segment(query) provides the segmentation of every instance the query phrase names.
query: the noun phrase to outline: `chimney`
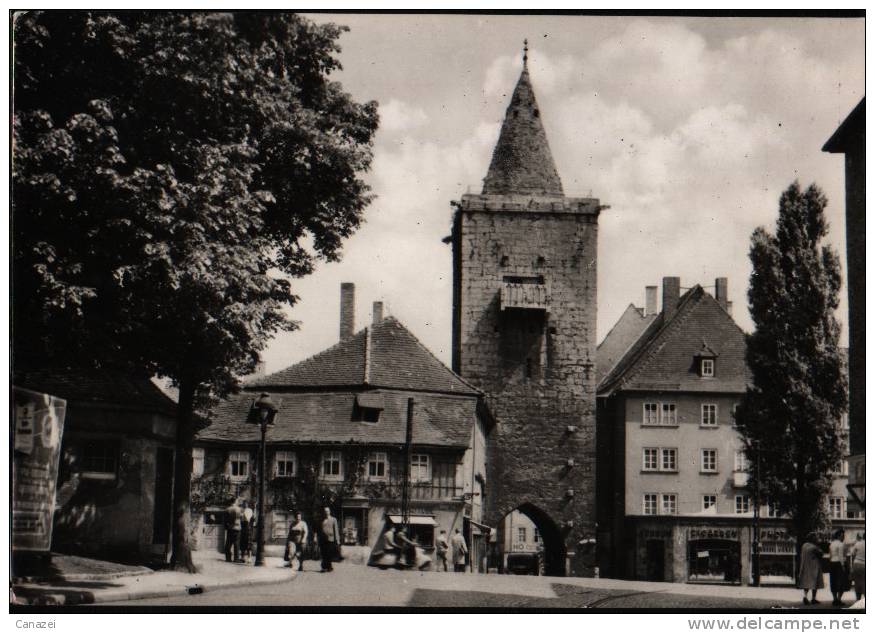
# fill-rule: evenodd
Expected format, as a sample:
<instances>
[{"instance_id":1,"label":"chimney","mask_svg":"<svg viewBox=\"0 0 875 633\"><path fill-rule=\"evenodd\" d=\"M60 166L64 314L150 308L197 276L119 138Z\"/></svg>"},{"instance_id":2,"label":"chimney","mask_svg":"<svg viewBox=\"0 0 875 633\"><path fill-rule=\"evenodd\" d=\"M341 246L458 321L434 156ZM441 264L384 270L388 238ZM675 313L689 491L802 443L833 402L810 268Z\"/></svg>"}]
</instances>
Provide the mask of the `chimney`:
<instances>
[{"instance_id":1,"label":"chimney","mask_svg":"<svg viewBox=\"0 0 875 633\"><path fill-rule=\"evenodd\" d=\"M383 310L384 306L382 301L374 301L373 304L373 310L372 308L373 317L372 321L374 325L378 324L383 318Z\"/></svg>"},{"instance_id":2,"label":"chimney","mask_svg":"<svg viewBox=\"0 0 875 633\"><path fill-rule=\"evenodd\" d=\"M725 277L715 278L715 298L720 305L726 310L729 311L728 293L728 279Z\"/></svg>"},{"instance_id":3,"label":"chimney","mask_svg":"<svg viewBox=\"0 0 875 633\"><path fill-rule=\"evenodd\" d=\"M665 320L671 319L676 311L680 296L680 277L663 277L662 284L663 291L662 294L662 309Z\"/></svg>"},{"instance_id":4,"label":"chimney","mask_svg":"<svg viewBox=\"0 0 875 633\"><path fill-rule=\"evenodd\" d=\"M343 282L341 286L340 313L340 324L339 333L340 341L346 340L352 336L354 332L355 290L355 283Z\"/></svg>"},{"instance_id":5,"label":"chimney","mask_svg":"<svg viewBox=\"0 0 875 633\"><path fill-rule=\"evenodd\" d=\"M645 291L645 316L650 316L657 313L657 286L646 286Z\"/></svg>"}]
</instances>

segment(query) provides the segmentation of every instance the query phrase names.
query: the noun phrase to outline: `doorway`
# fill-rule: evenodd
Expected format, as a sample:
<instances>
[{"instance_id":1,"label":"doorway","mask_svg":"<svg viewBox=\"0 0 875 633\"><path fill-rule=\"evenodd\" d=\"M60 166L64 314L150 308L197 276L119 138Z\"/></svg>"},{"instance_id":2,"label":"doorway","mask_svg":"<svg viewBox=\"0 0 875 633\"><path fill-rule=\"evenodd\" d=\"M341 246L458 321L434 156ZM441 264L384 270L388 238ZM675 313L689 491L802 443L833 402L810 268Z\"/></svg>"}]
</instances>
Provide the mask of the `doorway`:
<instances>
[{"instance_id":1,"label":"doorway","mask_svg":"<svg viewBox=\"0 0 875 633\"><path fill-rule=\"evenodd\" d=\"M646 580L650 581L661 582L665 581L665 544L663 540L648 540L646 543Z\"/></svg>"}]
</instances>

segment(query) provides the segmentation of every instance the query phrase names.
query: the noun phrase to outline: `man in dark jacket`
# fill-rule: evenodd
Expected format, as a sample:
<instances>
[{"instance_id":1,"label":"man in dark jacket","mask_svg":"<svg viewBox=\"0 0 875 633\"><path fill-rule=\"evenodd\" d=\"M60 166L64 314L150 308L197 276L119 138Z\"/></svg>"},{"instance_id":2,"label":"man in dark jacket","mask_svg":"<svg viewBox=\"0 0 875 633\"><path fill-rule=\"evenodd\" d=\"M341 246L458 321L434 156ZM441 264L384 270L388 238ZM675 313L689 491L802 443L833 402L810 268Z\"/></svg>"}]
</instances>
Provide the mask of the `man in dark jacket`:
<instances>
[{"instance_id":1,"label":"man in dark jacket","mask_svg":"<svg viewBox=\"0 0 875 633\"><path fill-rule=\"evenodd\" d=\"M239 541L241 526L241 510L235 497L231 501L225 512L225 527L226 531L225 550L225 557L227 562L237 562L241 561L240 545ZM233 551L233 560L232 557L232 549Z\"/></svg>"},{"instance_id":2,"label":"man in dark jacket","mask_svg":"<svg viewBox=\"0 0 875 633\"><path fill-rule=\"evenodd\" d=\"M324 516L319 526L318 535L321 555L322 557L321 572L329 572L333 571L332 561L337 557L337 547L340 542L340 537L339 526L336 518L332 516L329 507L324 507Z\"/></svg>"}]
</instances>

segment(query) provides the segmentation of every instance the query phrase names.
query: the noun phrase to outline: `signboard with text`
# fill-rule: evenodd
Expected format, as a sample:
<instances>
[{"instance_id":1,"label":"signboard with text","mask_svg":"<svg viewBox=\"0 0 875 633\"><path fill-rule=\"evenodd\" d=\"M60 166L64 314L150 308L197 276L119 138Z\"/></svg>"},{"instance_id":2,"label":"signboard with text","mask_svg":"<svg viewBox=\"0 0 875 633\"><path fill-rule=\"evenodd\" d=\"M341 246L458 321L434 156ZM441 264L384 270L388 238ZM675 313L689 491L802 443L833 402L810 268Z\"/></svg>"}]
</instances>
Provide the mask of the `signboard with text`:
<instances>
[{"instance_id":1,"label":"signboard with text","mask_svg":"<svg viewBox=\"0 0 875 633\"><path fill-rule=\"evenodd\" d=\"M12 547L17 550L49 551L51 546L52 526L60 451L67 401L50 395L13 387L13 430L12 513Z\"/></svg>"}]
</instances>

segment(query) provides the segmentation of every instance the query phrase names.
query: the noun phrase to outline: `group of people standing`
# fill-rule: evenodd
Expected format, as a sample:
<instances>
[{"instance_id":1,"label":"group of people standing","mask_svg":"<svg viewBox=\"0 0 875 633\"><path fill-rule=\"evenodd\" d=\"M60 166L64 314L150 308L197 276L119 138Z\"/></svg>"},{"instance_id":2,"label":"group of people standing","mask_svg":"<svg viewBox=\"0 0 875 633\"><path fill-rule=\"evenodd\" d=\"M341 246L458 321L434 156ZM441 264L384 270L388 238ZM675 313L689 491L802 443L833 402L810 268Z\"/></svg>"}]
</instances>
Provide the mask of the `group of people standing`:
<instances>
[{"instance_id":1,"label":"group of people standing","mask_svg":"<svg viewBox=\"0 0 875 633\"><path fill-rule=\"evenodd\" d=\"M251 557L252 543L252 532L254 524L254 512L249 506L248 501L234 498L226 509L225 514L225 542L224 553L227 562L248 563Z\"/></svg>"},{"instance_id":2,"label":"group of people standing","mask_svg":"<svg viewBox=\"0 0 875 633\"><path fill-rule=\"evenodd\" d=\"M817 543L817 535L812 533L807 536L801 549L800 560L799 586L803 592L803 604L818 604L817 591L824 587L822 561L827 557L830 580L830 590L833 597L832 606L841 606L843 594L853 585L858 600L865 596L865 532L857 532L856 541L850 548L845 542L845 531L837 528L833 533L826 556ZM810 590L812 599L807 598Z\"/></svg>"},{"instance_id":3,"label":"group of people standing","mask_svg":"<svg viewBox=\"0 0 875 633\"><path fill-rule=\"evenodd\" d=\"M340 531L338 521L331 513L330 508L324 506L314 538L319 549L321 560L321 572L333 572L333 563L339 556L339 548L341 541ZM308 524L304 521L300 511L294 511L293 519L289 527L284 558L288 561L289 566L294 566L294 560L298 561L298 571L303 571L304 551L310 541L310 532Z\"/></svg>"}]
</instances>

